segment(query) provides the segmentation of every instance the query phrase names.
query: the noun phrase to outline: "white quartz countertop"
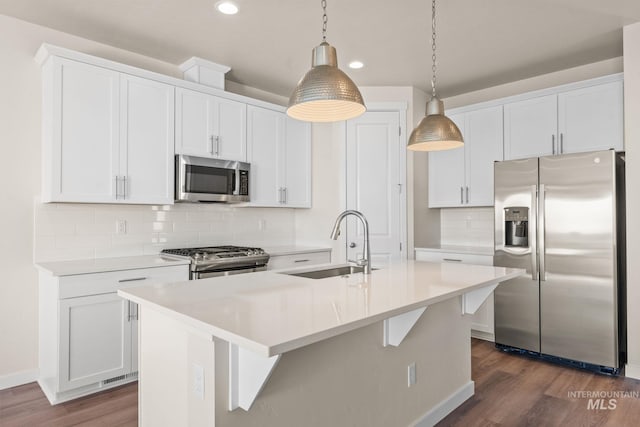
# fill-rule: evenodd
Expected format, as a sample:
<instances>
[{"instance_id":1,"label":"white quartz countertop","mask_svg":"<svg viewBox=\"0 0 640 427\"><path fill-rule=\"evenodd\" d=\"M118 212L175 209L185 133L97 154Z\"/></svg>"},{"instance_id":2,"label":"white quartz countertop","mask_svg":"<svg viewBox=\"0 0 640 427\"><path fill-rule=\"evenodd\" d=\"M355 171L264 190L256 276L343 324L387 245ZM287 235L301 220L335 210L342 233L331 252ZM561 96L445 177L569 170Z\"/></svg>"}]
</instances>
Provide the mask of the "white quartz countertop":
<instances>
[{"instance_id":1,"label":"white quartz countertop","mask_svg":"<svg viewBox=\"0 0 640 427\"><path fill-rule=\"evenodd\" d=\"M82 274L106 272L146 268L160 267L189 264L190 260L183 260L163 257L159 255L118 257L108 258L86 259L67 261L49 262L35 263L36 267L57 277Z\"/></svg>"},{"instance_id":2,"label":"white quartz countertop","mask_svg":"<svg viewBox=\"0 0 640 427\"><path fill-rule=\"evenodd\" d=\"M438 246L424 247L416 247L415 250L418 251L442 252L451 253L471 254L476 255L494 255L494 247L476 246L445 245L436 245Z\"/></svg>"},{"instance_id":3,"label":"white quartz countertop","mask_svg":"<svg viewBox=\"0 0 640 427\"><path fill-rule=\"evenodd\" d=\"M306 253L321 252L330 252L332 248L328 247L299 246L290 245L286 246L270 246L262 247L265 251L267 253L272 256L280 256L300 254Z\"/></svg>"},{"instance_id":4,"label":"white quartz countertop","mask_svg":"<svg viewBox=\"0 0 640 427\"><path fill-rule=\"evenodd\" d=\"M375 270L368 278L360 273L344 277L335 277L316 280L273 272L263 272L133 288L118 291L119 295L144 307L155 310L213 336L267 357L293 350L412 310L430 305L523 274L525 270L500 267L408 261L394 264L385 269ZM309 267L297 270L313 270Z\"/></svg>"}]
</instances>

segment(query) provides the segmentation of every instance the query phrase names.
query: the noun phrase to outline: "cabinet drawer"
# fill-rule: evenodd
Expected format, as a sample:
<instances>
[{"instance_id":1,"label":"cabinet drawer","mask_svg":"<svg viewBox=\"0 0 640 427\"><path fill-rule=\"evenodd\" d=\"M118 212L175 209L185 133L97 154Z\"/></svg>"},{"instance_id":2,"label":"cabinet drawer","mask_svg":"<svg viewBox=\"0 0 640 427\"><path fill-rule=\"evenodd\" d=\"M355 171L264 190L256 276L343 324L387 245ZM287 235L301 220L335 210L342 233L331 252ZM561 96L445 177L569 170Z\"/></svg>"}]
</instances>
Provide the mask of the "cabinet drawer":
<instances>
[{"instance_id":1,"label":"cabinet drawer","mask_svg":"<svg viewBox=\"0 0 640 427\"><path fill-rule=\"evenodd\" d=\"M59 282L59 298L61 299L115 292L119 289L123 289L131 287L149 285L149 284L176 281L184 281L188 280L188 265L180 265L176 266L158 267L142 269L136 269L99 273L85 274L60 277Z\"/></svg>"},{"instance_id":2,"label":"cabinet drawer","mask_svg":"<svg viewBox=\"0 0 640 427\"><path fill-rule=\"evenodd\" d=\"M285 268L302 267L309 265L329 263L331 262L330 251L321 251L317 252L311 252L289 255L277 255L270 258L268 265L268 270L273 270Z\"/></svg>"},{"instance_id":3,"label":"cabinet drawer","mask_svg":"<svg viewBox=\"0 0 640 427\"><path fill-rule=\"evenodd\" d=\"M459 263L483 265L493 265L493 256L489 255L483 255L448 252L437 252L416 250L415 257L417 261L444 262Z\"/></svg>"}]
</instances>

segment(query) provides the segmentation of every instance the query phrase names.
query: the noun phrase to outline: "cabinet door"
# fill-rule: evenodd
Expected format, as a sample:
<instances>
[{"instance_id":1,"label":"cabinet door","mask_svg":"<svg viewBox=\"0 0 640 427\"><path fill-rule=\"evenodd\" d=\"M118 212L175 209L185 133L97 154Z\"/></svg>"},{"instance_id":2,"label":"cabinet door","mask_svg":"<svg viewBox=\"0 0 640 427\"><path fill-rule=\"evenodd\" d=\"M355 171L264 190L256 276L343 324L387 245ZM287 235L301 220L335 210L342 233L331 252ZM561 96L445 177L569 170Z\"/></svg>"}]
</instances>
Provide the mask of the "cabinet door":
<instances>
[{"instance_id":1,"label":"cabinet door","mask_svg":"<svg viewBox=\"0 0 640 427\"><path fill-rule=\"evenodd\" d=\"M562 153L571 153L613 149L617 151L623 150L623 81L617 81L562 93L558 95L560 145Z\"/></svg>"},{"instance_id":2,"label":"cabinet door","mask_svg":"<svg viewBox=\"0 0 640 427\"><path fill-rule=\"evenodd\" d=\"M460 147L452 150L429 152L429 194L428 196L430 208L441 207L453 207L462 206L464 202L464 169L465 165L464 158L464 147ZM465 114L450 115L449 117L459 128L464 138L466 133L464 124Z\"/></svg>"},{"instance_id":3,"label":"cabinet door","mask_svg":"<svg viewBox=\"0 0 640 427\"><path fill-rule=\"evenodd\" d=\"M213 120L215 104L213 96L199 92L181 88L176 88L175 119L176 119L175 148L176 154L182 154L206 157L213 157L214 153L214 138Z\"/></svg>"},{"instance_id":4,"label":"cabinet door","mask_svg":"<svg viewBox=\"0 0 640 427\"><path fill-rule=\"evenodd\" d=\"M550 95L504 104L504 127L505 159L509 160L557 154L559 143L557 136L557 95Z\"/></svg>"},{"instance_id":5,"label":"cabinet door","mask_svg":"<svg viewBox=\"0 0 640 427\"><path fill-rule=\"evenodd\" d=\"M59 361L60 382L58 391L64 391L127 374L131 367L131 327L129 321L129 303L113 293L66 299L59 302L59 332L60 336Z\"/></svg>"},{"instance_id":6,"label":"cabinet door","mask_svg":"<svg viewBox=\"0 0 640 427\"><path fill-rule=\"evenodd\" d=\"M502 106L498 106L469 112L466 114L465 129L465 178L466 182L465 189L465 206L494 206L494 179L493 174L494 162L503 160L503 117Z\"/></svg>"},{"instance_id":7,"label":"cabinet door","mask_svg":"<svg viewBox=\"0 0 640 427\"><path fill-rule=\"evenodd\" d=\"M215 102L213 122L214 148L214 156L218 158L227 160L246 161L247 156L246 121L246 104L239 102L215 97Z\"/></svg>"},{"instance_id":8,"label":"cabinet door","mask_svg":"<svg viewBox=\"0 0 640 427\"><path fill-rule=\"evenodd\" d=\"M174 87L162 83L123 74L121 82L121 126L120 173L125 179L123 202L129 203L172 204L174 199L174 175L173 171L174 135Z\"/></svg>"},{"instance_id":9,"label":"cabinet door","mask_svg":"<svg viewBox=\"0 0 640 427\"><path fill-rule=\"evenodd\" d=\"M115 202L116 190L116 177L118 173L119 121L119 73L102 68L54 57L51 70L53 74L52 78L45 78L44 89L45 106L44 111L45 120L44 124L45 132L52 131L51 139L45 138L45 143L50 142L50 146L43 147L43 161L50 165L50 176L43 177L43 186L48 188L42 192L49 194L43 201L86 202Z\"/></svg>"},{"instance_id":10,"label":"cabinet door","mask_svg":"<svg viewBox=\"0 0 640 427\"><path fill-rule=\"evenodd\" d=\"M248 159L251 164L250 181L250 199L252 205L271 206L282 206L282 194L279 176L283 158L280 152L284 137L284 115L279 112L253 106L248 106Z\"/></svg>"},{"instance_id":11,"label":"cabinet door","mask_svg":"<svg viewBox=\"0 0 640 427\"><path fill-rule=\"evenodd\" d=\"M284 202L289 207L295 207L310 208L312 203L311 198L311 128L309 123L304 122L286 117L286 134L284 152L284 164L282 177L281 177L284 189Z\"/></svg>"}]
</instances>

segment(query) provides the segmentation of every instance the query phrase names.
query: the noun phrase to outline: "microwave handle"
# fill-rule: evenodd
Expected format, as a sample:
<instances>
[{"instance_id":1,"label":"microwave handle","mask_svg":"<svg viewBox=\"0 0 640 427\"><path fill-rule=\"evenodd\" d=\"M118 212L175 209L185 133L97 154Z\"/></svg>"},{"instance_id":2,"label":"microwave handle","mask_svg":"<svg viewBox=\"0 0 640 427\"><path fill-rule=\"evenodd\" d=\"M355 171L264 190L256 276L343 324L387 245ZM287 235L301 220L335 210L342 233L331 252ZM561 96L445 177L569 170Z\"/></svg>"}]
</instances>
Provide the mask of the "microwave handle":
<instances>
[{"instance_id":1,"label":"microwave handle","mask_svg":"<svg viewBox=\"0 0 640 427\"><path fill-rule=\"evenodd\" d=\"M235 172L234 171L235 178L233 183L232 194L236 195L239 194L240 182L240 172L239 167L236 167Z\"/></svg>"}]
</instances>

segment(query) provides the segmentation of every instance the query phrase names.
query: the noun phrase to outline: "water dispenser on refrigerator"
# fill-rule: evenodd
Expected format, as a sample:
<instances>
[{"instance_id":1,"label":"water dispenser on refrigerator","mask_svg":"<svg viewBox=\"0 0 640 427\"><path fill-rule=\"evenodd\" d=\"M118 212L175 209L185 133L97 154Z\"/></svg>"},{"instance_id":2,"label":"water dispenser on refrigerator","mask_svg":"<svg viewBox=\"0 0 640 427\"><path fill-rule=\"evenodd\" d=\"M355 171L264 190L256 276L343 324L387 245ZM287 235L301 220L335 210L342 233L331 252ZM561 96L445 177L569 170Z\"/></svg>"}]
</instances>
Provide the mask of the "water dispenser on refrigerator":
<instances>
[{"instance_id":1,"label":"water dispenser on refrigerator","mask_svg":"<svg viewBox=\"0 0 640 427\"><path fill-rule=\"evenodd\" d=\"M529 247L528 234L528 219L529 207L506 207L504 210L504 218L505 224L504 228L505 234L505 246L516 247Z\"/></svg>"}]
</instances>

